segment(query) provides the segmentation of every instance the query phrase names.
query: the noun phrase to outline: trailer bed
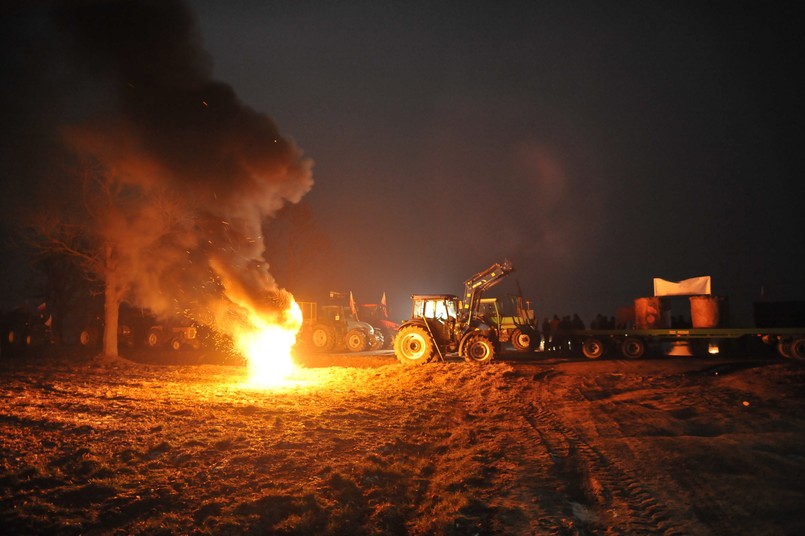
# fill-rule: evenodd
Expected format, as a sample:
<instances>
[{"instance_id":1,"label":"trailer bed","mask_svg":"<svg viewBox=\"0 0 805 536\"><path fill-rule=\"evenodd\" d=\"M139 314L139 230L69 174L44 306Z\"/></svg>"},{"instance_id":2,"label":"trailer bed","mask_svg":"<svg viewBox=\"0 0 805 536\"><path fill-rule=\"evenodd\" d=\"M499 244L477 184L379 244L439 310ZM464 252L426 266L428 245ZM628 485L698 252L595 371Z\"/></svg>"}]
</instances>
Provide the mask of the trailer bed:
<instances>
[{"instance_id":1,"label":"trailer bed","mask_svg":"<svg viewBox=\"0 0 805 536\"><path fill-rule=\"evenodd\" d=\"M711 349L727 339L756 338L769 345L776 345L778 353L784 357L791 357L805 359L805 327L769 328L752 328L667 328L635 329L604 329L562 330L554 335L558 339L574 345L580 345L585 356L592 359L598 358L608 349L614 347L620 350L624 357L633 358L642 357L648 344L652 344L671 341L709 341Z\"/></svg>"}]
</instances>

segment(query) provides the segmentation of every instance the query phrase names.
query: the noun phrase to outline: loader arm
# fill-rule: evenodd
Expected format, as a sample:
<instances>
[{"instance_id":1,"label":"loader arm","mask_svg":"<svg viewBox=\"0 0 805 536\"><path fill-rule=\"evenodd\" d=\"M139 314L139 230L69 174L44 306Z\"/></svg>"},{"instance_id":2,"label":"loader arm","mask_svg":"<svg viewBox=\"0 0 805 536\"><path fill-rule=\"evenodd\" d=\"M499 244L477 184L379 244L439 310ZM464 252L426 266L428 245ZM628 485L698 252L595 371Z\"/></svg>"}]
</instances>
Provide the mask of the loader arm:
<instances>
[{"instance_id":1,"label":"loader arm","mask_svg":"<svg viewBox=\"0 0 805 536\"><path fill-rule=\"evenodd\" d=\"M464 286L463 312L467 314L468 319L477 312L480 299L485 292L492 287L500 282L513 271L512 263L506 259L503 263L496 263L485 270L476 274L465 281Z\"/></svg>"}]
</instances>

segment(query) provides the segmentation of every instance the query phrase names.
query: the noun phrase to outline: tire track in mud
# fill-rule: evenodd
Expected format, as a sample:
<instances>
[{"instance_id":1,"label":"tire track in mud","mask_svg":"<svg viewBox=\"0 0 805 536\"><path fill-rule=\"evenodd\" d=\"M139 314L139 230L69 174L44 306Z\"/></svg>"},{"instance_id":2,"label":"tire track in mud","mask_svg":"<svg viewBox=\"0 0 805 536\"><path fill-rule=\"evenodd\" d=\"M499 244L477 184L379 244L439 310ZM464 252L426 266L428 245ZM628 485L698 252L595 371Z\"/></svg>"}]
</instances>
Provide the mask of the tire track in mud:
<instances>
[{"instance_id":1,"label":"tire track in mud","mask_svg":"<svg viewBox=\"0 0 805 536\"><path fill-rule=\"evenodd\" d=\"M634 396L635 391L642 389L642 385L629 385L617 394L626 395L628 403L633 403L646 410L661 413L667 420L667 436L673 438L694 438L709 441L729 442L731 438L761 430L752 420L766 419L773 423L775 401L768 403L754 393L751 387L742 388L741 384L722 383L729 375L758 367L765 362L726 361L691 370L675 371L650 378L652 394L649 398ZM689 514L697 520L698 526L718 527L721 534L736 534L754 532L745 522L752 521L742 517L740 505L737 509L729 494L717 493L712 490L710 471L739 474L747 470L744 465L737 466L732 458L710 454L704 448L698 456L697 463L705 467L704 471L685 470L683 495L690 496ZM578 389L579 399L595 402L602 400L599 393L609 391L610 385L597 379L584 381ZM764 428L786 428L779 424L765 424ZM622 409L616 409L614 414L622 414Z\"/></svg>"},{"instance_id":2,"label":"tire track in mud","mask_svg":"<svg viewBox=\"0 0 805 536\"><path fill-rule=\"evenodd\" d=\"M688 534L676 521L672 513L665 509L653 493L625 468L629 463L607 455L592 446L577 433L565 424L560 416L546 406L543 388L561 373L554 370L546 370L533 378L540 381L538 401L531 402L532 412L524 415L526 422L536 432L554 464L554 472L557 479L561 481L567 500L566 514L572 517L580 534L661 534L667 536Z\"/></svg>"}]
</instances>

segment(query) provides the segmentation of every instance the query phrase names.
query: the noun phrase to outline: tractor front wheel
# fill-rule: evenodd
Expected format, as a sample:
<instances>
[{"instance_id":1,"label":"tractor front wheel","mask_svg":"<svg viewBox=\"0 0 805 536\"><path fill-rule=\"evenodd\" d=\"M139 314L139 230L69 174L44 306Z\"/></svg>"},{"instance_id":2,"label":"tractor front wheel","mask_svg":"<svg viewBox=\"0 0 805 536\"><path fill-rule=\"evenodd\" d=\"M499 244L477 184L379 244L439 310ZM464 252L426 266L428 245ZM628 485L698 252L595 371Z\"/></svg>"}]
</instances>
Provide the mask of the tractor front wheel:
<instances>
[{"instance_id":1,"label":"tractor front wheel","mask_svg":"<svg viewBox=\"0 0 805 536\"><path fill-rule=\"evenodd\" d=\"M384 346L384 338L383 333L379 330L375 330L374 334L370 337L369 346L369 350L374 351L381 350Z\"/></svg>"},{"instance_id":2,"label":"tractor front wheel","mask_svg":"<svg viewBox=\"0 0 805 536\"><path fill-rule=\"evenodd\" d=\"M466 361L481 364L485 364L491 362L494 358L496 354L496 349L494 343L487 336L481 335L473 335L466 343L464 347L463 356Z\"/></svg>"},{"instance_id":3,"label":"tractor front wheel","mask_svg":"<svg viewBox=\"0 0 805 536\"><path fill-rule=\"evenodd\" d=\"M158 347L162 345L163 341L163 332L159 329L151 328L148 333L146 339L146 344L149 348L153 349Z\"/></svg>"},{"instance_id":4,"label":"tractor front wheel","mask_svg":"<svg viewBox=\"0 0 805 536\"><path fill-rule=\"evenodd\" d=\"M351 352L360 352L366 350L368 346L367 334L359 329L353 329L346 334L344 342L347 348Z\"/></svg>"},{"instance_id":5,"label":"tractor front wheel","mask_svg":"<svg viewBox=\"0 0 805 536\"><path fill-rule=\"evenodd\" d=\"M80 332L79 337L79 343L84 347L95 347L100 341L100 334L98 329L94 327L88 327Z\"/></svg>"},{"instance_id":6,"label":"tractor front wheel","mask_svg":"<svg viewBox=\"0 0 805 536\"><path fill-rule=\"evenodd\" d=\"M401 327L394 340L394 349L395 355L400 363L404 365L409 365L424 364L430 362L433 358L435 354L435 343L431 337L424 328L414 325Z\"/></svg>"}]
</instances>

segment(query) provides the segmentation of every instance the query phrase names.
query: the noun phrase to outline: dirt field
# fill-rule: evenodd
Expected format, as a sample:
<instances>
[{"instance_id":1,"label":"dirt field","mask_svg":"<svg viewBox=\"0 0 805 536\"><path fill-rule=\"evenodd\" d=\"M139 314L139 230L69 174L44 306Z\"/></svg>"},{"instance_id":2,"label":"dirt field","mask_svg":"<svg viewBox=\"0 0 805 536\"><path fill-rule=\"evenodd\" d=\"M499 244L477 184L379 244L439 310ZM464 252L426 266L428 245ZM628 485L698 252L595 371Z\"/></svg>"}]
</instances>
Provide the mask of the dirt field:
<instances>
[{"instance_id":1,"label":"dirt field","mask_svg":"<svg viewBox=\"0 0 805 536\"><path fill-rule=\"evenodd\" d=\"M214 365L162 365L61 358L16 359L0 362L0 531L15 534L665 534L669 535L802 534L805 529L805 363L778 359L668 358L641 360L512 359L481 368L457 361L406 369L388 355L308 358L295 386L261 391L243 387L243 367Z\"/></svg>"}]
</instances>

